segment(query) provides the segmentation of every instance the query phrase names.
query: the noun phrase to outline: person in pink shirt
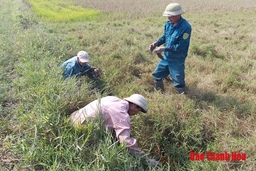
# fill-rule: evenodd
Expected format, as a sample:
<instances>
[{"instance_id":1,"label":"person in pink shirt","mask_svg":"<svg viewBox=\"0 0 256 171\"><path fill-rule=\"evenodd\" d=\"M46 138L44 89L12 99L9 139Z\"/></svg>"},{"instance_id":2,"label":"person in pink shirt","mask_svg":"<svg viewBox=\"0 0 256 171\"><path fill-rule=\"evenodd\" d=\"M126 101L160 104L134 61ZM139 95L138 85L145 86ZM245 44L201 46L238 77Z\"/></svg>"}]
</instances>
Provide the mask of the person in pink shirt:
<instances>
[{"instance_id":1,"label":"person in pink shirt","mask_svg":"<svg viewBox=\"0 0 256 171\"><path fill-rule=\"evenodd\" d=\"M99 113L101 114L103 119L103 125L109 130L115 132L115 136L120 143L125 143L128 150L131 154L137 156L141 156L145 154L137 145L137 140L130 135L131 126L130 123L130 116L138 114L140 111L147 114L147 101L142 95L138 94L134 94L129 97L123 99L113 96L107 96L97 100L95 100L88 104L84 107L72 113L70 117L72 122L73 122L74 126L77 126L86 124L86 121L95 119Z\"/></svg>"}]
</instances>

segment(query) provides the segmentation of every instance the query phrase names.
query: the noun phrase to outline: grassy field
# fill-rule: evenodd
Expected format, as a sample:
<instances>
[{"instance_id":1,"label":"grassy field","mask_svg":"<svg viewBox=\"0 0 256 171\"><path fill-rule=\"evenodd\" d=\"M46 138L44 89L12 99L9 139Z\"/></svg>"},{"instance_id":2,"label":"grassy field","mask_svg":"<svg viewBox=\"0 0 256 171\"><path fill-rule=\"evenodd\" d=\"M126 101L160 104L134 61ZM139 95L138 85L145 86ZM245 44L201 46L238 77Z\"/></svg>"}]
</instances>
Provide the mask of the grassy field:
<instances>
[{"instance_id":1,"label":"grassy field","mask_svg":"<svg viewBox=\"0 0 256 171\"><path fill-rule=\"evenodd\" d=\"M73 170L113 171L118 170L155 170L145 164L142 158L135 158L129 155L123 146L113 145L109 133L101 130L99 124L95 123L90 124L80 130L75 130L68 121L68 117L71 112L85 105L98 97L111 94L121 98L129 96L134 93L140 93L148 99L149 107L149 113L131 117L132 127L132 134L138 141L140 146L149 156L158 160L162 163L161 171L172 170L247 170L254 170L256 166L256 151L255 147L256 139L256 59L256 2L252 0L242 1L236 0L176 1L182 5L186 12L183 17L191 23L193 29L189 54L186 61L186 80L188 88L188 95L177 95L171 83L164 81L166 90L163 94L154 90L152 73L159 59L148 51L148 46L162 35L164 23L167 18L161 16L166 6L171 1L163 0L140 1L132 0L127 1L121 0L92 0L52 1L51 7L54 12L59 7L67 9L76 8L98 11L95 17L71 19L64 15L56 15L57 20L46 15L42 16L38 10L51 10L46 4L51 1L45 1L41 8L34 8L33 3L39 4L37 0L6 0L0 4L0 16L2 24L0 26L0 118L0 170L40 170ZM91 56L90 64L101 68L104 74L101 80L93 82L86 78L62 80L62 71L59 66L67 59L76 54L80 50L86 50ZM222 153L230 153L235 152L246 156L246 160L230 160L212 161L205 159L201 161L190 161L190 151L206 156L207 152Z\"/></svg>"}]
</instances>

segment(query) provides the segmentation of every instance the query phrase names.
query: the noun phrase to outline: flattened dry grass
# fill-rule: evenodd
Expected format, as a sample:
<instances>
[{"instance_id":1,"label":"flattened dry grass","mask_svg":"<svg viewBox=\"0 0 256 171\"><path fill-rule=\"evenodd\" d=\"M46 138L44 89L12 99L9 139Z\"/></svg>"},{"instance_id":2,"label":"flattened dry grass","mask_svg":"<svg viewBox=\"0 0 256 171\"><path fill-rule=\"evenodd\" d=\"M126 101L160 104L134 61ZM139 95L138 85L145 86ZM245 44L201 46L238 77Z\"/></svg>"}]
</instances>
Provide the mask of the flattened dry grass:
<instances>
[{"instance_id":1,"label":"flattened dry grass","mask_svg":"<svg viewBox=\"0 0 256 171\"><path fill-rule=\"evenodd\" d=\"M144 0L128 0L130 1L122 0L103 0L105 1L99 0L72 0L75 4L94 9L100 9L103 13L110 14L105 18L103 15L103 19L119 20L122 19L138 19L150 17L161 17L163 12L165 9L166 5L172 2L176 2L181 4L184 10L189 14L202 14L213 13L238 11L242 11L246 12L256 8L256 3L254 0L240 1L235 1L229 0L225 1L219 0L214 1L208 0L201 1L187 0L150 0L152 1Z\"/></svg>"}]
</instances>

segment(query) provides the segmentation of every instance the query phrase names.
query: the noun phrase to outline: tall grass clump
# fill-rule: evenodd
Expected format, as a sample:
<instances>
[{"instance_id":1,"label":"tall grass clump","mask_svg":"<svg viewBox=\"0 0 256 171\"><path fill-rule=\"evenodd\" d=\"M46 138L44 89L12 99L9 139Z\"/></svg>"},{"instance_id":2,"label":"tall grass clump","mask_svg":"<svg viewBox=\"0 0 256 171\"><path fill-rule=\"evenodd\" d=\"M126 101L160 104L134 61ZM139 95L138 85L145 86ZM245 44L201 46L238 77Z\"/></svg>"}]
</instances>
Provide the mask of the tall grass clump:
<instances>
[{"instance_id":1,"label":"tall grass clump","mask_svg":"<svg viewBox=\"0 0 256 171\"><path fill-rule=\"evenodd\" d=\"M156 159L162 163L160 170L252 170L256 167L255 148L256 137L255 130L256 96L255 77L256 60L255 27L255 1L242 2L220 1L205 2L179 1L184 8L186 12L183 16L190 22L193 28L190 48L186 63L186 71L187 95L177 95L171 81L164 80L165 88L165 93L155 91L153 82L152 73L159 59L148 51L148 45L161 36L166 18L161 15L169 1L132 1L110 0L66 1L22 1L7 1L1 4L0 16L2 23L0 27L0 113L0 155L1 159L0 170L111 170L157 170L146 165L144 158L131 156L123 145L113 141L111 134L103 128L101 122L93 121L80 128L74 128L69 121L70 114L94 100L107 95L114 95L121 98L129 96L134 93L140 93L148 99L148 113L131 117L132 128L131 135L137 139L139 147L151 157ZM79 50L86 50L90 56L90 64L103 69L103 74L100 80L93 81L85 77L63 80L60 66L63 62L76 54ZM60 13L65 9L73 9L73 4L92 9L98 9L107 15L100 20L80 21L72 21L42 20L28 9L33 9L33 3L41 5L44 10L51 9ZM218 153L229 152L240 152L246 154L246 161L191 161L188 154L192 151L204 154L209 151ZM56 14L44 11L48 19Z\"/></svg>"},{"instance_id":2,"label":"tall grass clump","mask_svg":"<svg viewBox=\"0 0 256 171\"><path fill-rule=\"evenodd\" d=\"M68 1L64 0L64 1L55 0L51 1L43 1L31 0L27 0L28 3L34 13L43 20L45 21L58 22L67 22L82 21L86 21L97 20L100 10L96 10L87 8L83 8L82 6L78 6L72 5L72 3Z\"/></svg>"}]
</instances>

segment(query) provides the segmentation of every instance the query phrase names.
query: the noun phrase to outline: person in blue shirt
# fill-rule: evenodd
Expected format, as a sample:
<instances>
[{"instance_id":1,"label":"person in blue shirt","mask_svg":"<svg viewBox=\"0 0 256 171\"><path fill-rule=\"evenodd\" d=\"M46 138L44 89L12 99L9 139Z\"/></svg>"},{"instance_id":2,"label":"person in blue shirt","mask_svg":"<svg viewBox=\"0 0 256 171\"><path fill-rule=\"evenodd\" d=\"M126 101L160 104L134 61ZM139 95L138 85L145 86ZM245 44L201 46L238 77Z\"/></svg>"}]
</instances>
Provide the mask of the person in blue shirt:
<instances>
[{"instance_id":1,"label":"person in blue shirt","mask_svg":"<svg viewBox=\"0 0 256 171\"><path fill-rule=\"evenodd\" d=\"M89 60L89 54L85 51L79 51L76 56L73 57L64 62L61 66L64 70L63 76L64 78L65 79L74 75L76 76L87 75L88 77L93 79L97 77L100 77L100 69L99 69L88 64Z\"/></svg>"},{"instance_id":2,"label":"person in blue shirt","mask_svg":"<svg viewBox=\"0 0 256 171\"><path fill-rule=\"evenodd\" d=\"M155 89L164 91L163 79L170 75L172 79L174 87L175 87L179 94L185 93L185 89L186 85L185 80L185 60L187 56L189 47L192 28L190 24L183 18L181 16L184 12L181 7L179 3L170 3L166 8L162 16L168 17L168 21L166 21L164 28L164 34L156 42L152 43L149 47L150 51L158 55L159 56L163 51L164 53L163 58L158 64L152 74L154 78ZM165 46L160 46L163 45Z\"/></svg>"}]
</instances>

